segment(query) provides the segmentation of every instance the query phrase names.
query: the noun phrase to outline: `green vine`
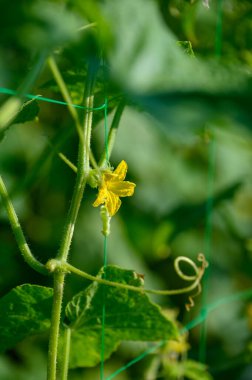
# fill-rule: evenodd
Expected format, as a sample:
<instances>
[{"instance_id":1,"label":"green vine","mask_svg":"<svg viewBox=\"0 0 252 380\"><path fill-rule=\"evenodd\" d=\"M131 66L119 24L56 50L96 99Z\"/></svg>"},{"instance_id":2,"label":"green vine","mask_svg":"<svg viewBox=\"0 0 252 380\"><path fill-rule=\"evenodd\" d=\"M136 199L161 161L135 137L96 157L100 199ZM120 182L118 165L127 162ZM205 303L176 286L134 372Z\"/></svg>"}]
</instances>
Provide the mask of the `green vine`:
<instances>
[{"instance_id":1,"label":"green vine","mask_svg":"<svg viewBox=\"0 0 252 380\"><path fill-rule=\"evenodd\" d=\"M90 146L91 138L95 80L96 72L90 67L88 73L85 89L83 126L81 126L80 118L75 109L71 106L72 101L54 58L50 57L48 61L49 66L65 100L68 104L69 111L75 123L79 138L78 162L77 167L69 161L63 153L58 153L61 159L76 172L76 181L70 206L65 225L62 241L55 259L51 259L44 265L35 258L28 245L14 208L12 204L2 177L0 177L0 194L19 248L24 259L28 265L41 274L53 276L53 287L54 291L49 342L47 376L47 380L56 380L58 369L58 351L61 326L61 315L65 277L69 272L94 282L135 292L159 295L176 295L190 292L197 288L197 295L200 291L200 283L207 264L203 254L198 254L198 260L202 263L199 267L190 259L186 257L178 257L174 264L175 271L182 280L191 282L191 284L183 288L171 290L152 290L111 281L97 276L93 276L75 267L68 262L69 253L76 223L81 203L87 183L99 188L99 192L97 205L106 202L101 208L101 215L103 223L103 235L108 236L110 229L110 219L120 206L119 196L132 195L135 184L123 180L127 170L127 164L123 160L113 172L110 168L104 168L105 163L111 154L114 145L119 124L125 105L124 101L120 102L114 114L108 138L108 150L103 151L98 166L94 159ZM63 356L61 361L62 367L62 379L67 380L71 335L71 329L62 326L65 341ZM188 264L193 269L194 274L189 276L182 271L180 266L181 262ZM111 205L102 199L105 193L111 198ZM193 306L193 296L190 296L187 308ZM91 170L90 163L96 168ZM117 187L120 191L117 196ZM118 203L113 204L114 200Z\"/></svg>"}]
</instances>

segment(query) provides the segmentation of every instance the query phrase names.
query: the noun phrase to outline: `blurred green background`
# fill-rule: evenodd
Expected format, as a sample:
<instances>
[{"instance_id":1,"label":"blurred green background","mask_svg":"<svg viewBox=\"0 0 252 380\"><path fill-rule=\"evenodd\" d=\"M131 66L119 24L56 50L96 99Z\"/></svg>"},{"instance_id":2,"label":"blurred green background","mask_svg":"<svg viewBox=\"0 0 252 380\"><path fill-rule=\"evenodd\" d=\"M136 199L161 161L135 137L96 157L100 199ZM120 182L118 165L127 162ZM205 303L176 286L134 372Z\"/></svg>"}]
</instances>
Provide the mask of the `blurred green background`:
<instances>
[{"instance_id":1,"label":"blurred green background","mask_svg":"<svg viewBox=\"0 0 252 380\"><path fill-rule=\"evenodd\" d=\"M13 7L6 0L1 3L4 16L1 26L0 43L0 75L2 88L18 89L40 56L54 54L75 104L81 104L84 88L87 62L99 62L102 50L105 65L98 76L95 105L103 104L105 94L109 100L109 126L115 109L122 98L126 103L111 160L114 167L124 158L129 166L128 179L137 184L135 196L124 200L119 213L113 218L108 245L109 262L144 274L146 288L176 288L184 285L174 274L173 260L180 255L196 259L198 252L209 254L209 280L206 284L206 303L252 287L252 115L251 111L252 25L252 2L244 0L209 0L209 8L201 1L172 0L72 1L20 1ZM16 120L10 125L1 142L0 167L30 245L36 257L44 263L56 254L62 236L65 219L73 189L75 174L56 155L58 149L75 163L77 158L77 139L72 120L65 106L40 101L33 104L31 121ZM214 379L248 380L252 378L252 303L249 299L228 304L209 314L207 321L206 362ZM96 190L88 188L84 198L71 251L71 263L95 275L103 264L103 242L99 212L91 206L96 196ZM45 379L47 336L39 336L26 340L0 357L0 378L4 380ZM1 206L0 223L0 291L2 296L18 284L30 283L51 286L51 281L33 271L22 261L5 213ZM203 302L201 297L195 298L196 306L188 314L185 309L186 296L155 298L163 308L175 308L182 326L199 314ZM32 94L63 100L46 63L29 90ZM109 374L142 351L143 345L123 344L104 366ZM118 380L151 380L150 363L157 357L153 355L118 376ZM104 147L104 128L103 111L95 111L92 147L98 159ZM214 172L211 242L206 240L206 207L209 194L209 166ZM199 355L200 327L190 330L188 357L198 360ZM69 275L66 285L66 301L89 283ZM99 369L70 371L70 380L98 378ZM165 373L164 368L159 375L161 379L178 379ZM210 158L212 140L215 145L214 157ZM93 28L81 28L93 22L98 24ZM0 94L2 105L9 96ZM189 44L177 41L191 41L193 54Z\"/></svg>"}]
</instances>

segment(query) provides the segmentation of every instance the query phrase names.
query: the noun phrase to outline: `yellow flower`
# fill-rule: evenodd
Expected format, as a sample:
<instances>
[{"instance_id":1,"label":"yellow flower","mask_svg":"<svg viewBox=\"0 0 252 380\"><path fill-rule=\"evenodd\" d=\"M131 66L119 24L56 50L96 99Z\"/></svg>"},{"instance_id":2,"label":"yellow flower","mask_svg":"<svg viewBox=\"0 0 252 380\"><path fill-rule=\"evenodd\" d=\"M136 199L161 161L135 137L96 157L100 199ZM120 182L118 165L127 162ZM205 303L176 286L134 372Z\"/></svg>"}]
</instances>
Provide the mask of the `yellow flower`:
<instances>
[{"instance_id":1,"label":"yellow flower","mask_svg":"<svg viewBox=\"0 0 252 380\"><path fill-rule=\"evenodd\" d=\"M111 217L118 211L121 205L120 197L132 196L134 192L135 184L128 181L124 181L127 171L127 164L123 159L113 172L110 170L103 171L101 183L99 187L99 192L97 198L93 204L94 207L97 207L104 203L108 212Z\"/></svg>"}]
</instances>

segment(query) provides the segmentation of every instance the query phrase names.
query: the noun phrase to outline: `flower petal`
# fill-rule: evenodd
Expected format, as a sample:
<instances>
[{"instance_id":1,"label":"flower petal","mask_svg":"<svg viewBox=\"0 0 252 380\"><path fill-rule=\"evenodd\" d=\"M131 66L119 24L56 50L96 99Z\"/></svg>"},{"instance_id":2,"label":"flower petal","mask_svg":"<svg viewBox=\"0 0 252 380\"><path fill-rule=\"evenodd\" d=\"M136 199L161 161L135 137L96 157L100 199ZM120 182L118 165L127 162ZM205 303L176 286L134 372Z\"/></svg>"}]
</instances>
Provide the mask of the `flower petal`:
<instances>
[{"instance_id":1,"label":"flower petal","mask_svg":"<svg viewBox=\"0 0 252 380\"><path fill-rule=\"evenodd\" d=\"M133 195L136 184L128 181L124 181L127 171L127 164L123 159L117 167L113 172L109 169L103 171L102 178L101 182L99 186L99 190L97 198L93 204L94 207L104 204L110 216L113 216L119 209L121 205L121 201L119 197L124 197Z\"/></svg>"},{"instance_id":2,"label":"flower petal","mask_svg":"<svg viewBox=\"0 0 252 380\"><path fill-rule=\"evenodd\" d=\"M99 190L98 195L94 203L93 204L94 207L97 207L102 204L105 203L106 199L107 199L108 193L107 188L104 186L102 186Z\"/></svg>"},{"instance_id":3,"label":"flower petal","mask_svg":"<svg viewBox=\"0 0 252 380\"><path fill-rule=\"evenodd\" d=\"M132 196L136 185L134 183L127 181L114 181L108 183L108 191L113 193L120 197Z\"/></svg>"},{"instance_id":4,"label":"flower petal","mask_svg":"<svg viewBox=\"0 0 252 380\"><path fill-rule=\"evenodd\" d=\"M103 174L103 180L106 182L118 180L118 175L114 174L113 172L105 171Z\"/></svg>"},{"instance_id":5,"label":"flower petal","mask_svg":"<svg viewBox=\"0 0 252 380\"><path fill-rule=\"evenodd\" d=\"M114 172L112 173L117 175L119 180L123 181L125 179L128 167L126 162L123 160L122 160L114 171Z\"/></svg>"},{"instance_id":6,"label":"flower petal","mask_svg":"<svg viewBox=\"0 0 252 380\"><path fill-rule=\"evenodd\" d=\"M119 209L121 205L121 201L117 195L109 191L107 193L107 198L105 204L106 207L110 216L112 217Z\"/></svg>"}]
</instances>

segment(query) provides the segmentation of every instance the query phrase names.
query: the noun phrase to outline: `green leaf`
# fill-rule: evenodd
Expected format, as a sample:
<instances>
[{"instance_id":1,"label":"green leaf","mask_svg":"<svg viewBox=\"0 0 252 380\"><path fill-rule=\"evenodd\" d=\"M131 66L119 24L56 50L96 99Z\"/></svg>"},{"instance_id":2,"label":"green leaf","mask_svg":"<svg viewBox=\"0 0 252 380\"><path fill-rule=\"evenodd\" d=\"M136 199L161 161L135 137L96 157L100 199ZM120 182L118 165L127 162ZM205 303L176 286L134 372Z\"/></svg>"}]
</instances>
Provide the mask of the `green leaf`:
<instances>
[{"instance_id":1,"label":"green leaf","mask_svg":"<svg viewBox=\"0 0 252 380\"><path fill-rule=\"evenodd\" d=\"M94 107L99 107L103 105L106 97L108 102L108 113L110 113L118 104L123 95L115 88L111 85L106 87L106 90L104 86L106 80L103 68L98 71L94 92ZM83 98L84 86L86 82L87 71L85 67L75 72L75 70L70 70L62 72L61 74L70 94L73 104L78 105L82 105ZM48 90L48 89L58 94L62 93L54 79L50 79L41 85L40 88ZM97 124L104 116L104 110L102 109L93 113L93 129Z\"/></svg>"},{"instance_id":2,"label":"green leaf","mask_svg":"<svg viewBox=\"0 0 252 380\"><path fill-rule=\"evenodd\" d=\"M241 71L236 68L228 69L215 62L208 62L198 59L193 59L184 52L182 47L178 45L176 36L172 32L164 23L156 2L152 0L132 0L116 2L112 0L105 0L104 13L111 27L114 43L109 52L109 57L113 75L127 89L135 93L146 93L176 91L205 91L209 92L232 89L240 90L246 83Z\"/></svg>"},{"instance_id":3,"label":"green leaf","mask_svg":"<svg viewBox=\"0 0 252 380\"><path fill-rule=\"evenodd\" d=\"M207 199L203 201L195 204L182 204L177 207L167 214L163 216L162 221L167 223L168 220L170 228L167 229L167 240L170 242L179 234L183 231L190 229L197 226L204 220L206 213L207 207L209 200ZM213 207L217 207L224 201L232 199L243 183L237 182L222 190L215 194L212 200Z\"/></svg>"},{"instance_id":4,"label":"green leaf","mask_svg":"<svg viewBox=\"0 0 252 380\"><path fill-rule=\"evenodd\" d=\"M104 13L111 28L114 42L108 53L112 76L130 95L132 100L141 106L165 125L166 130L179 131L199 129L205 123L221 114L227 114L241 122L251 125L251 107L248 100L251 96L251 76L245 68L235 63L224 64L216 60L204 60L200 58L194 59L183 51L185 46L179 46L176 37L164 23L159 10L157 2L150 0L132 0L116 2L112 0L105 0Z\"/></svg>"},{"instance_id":5,"label":"green leaf","mask_svg":"<svg viewBox=\"0 0 252 380\"><path fill-rule=\"evenodd\" d=\"M3 124L4 126L0 131L0 142L4 137L6 132L9 128L11 125L25 122L34 120L37 116L39 112L39 108L38 103L36 99L29 100L25 102L20 106L20 100L17 98L10 98L8 102L4 103L7 105L5 106L10 105L10 110L8 109L1 109L2 113L6 112L6 120ZM1 120L0 123L1 125Z\"/></svg>"},{"instance_id":6,"label":"green leaf","mask_svg":"<svg viewBox=\"0 0 252 380\"><path fill-rule=\"evenodd\" d=\"M190 90L172 91L156 93L148 95L139 95L133 96L134 101L139 104L153 116L162 123L157 124L162 130L172 135L184 135L190 133L200 132L204 124L210 121L215 122L219 118L224 116L238 121L244 123L249 128L251 128L252 113L249 101L251 97L251 84L248 79L246 90L245 86L240 86L241 92L234 90L229 90L224 86L218 90L212 92L206 87L199 91ZM206 76L211 77L210 71Z\"/></svg>"},{"instance_id":7,"label":"green leaf","mask_svg":"<svg viewBox=\"0 0 252 380\"><path fill-rule=\"evenodd\" d=\"M20 107L20 99L15 97L11 97L13 98L10 98L1 106L0 111L0 140L1 142L4 137L5 133L12 121L15 117L17 114Z\"/></svg>"},{"instance_id":8,"label":"green leaf","mask_svg":"<svg viewBox=\"0 0 252 380\"><path fill-rule=\"evenodd\" d=\"M21 107L18 113L15 117L11 124L23 123L26 122L34 120L37 116L39 112L39 107L38 103L36 99L32 99L25 102Z\"/></svg>"},{"instance_id":9,"label":"green leaf","mask_svg":"<svg viewBox=\"0 0 252 380\"><path fill-rule=\"evenodd\" d=\"M17 2L14 10L8 7L7 2L3 10L5 17L2 19L4 32L0 37L1 46L5 47L6 41L13 52L19 52L20 56L15 56L14 61L18 61L17 65L23 60L27 63L27 57L24 53L24 47L32 52L32 56L37 51L45 50L51 49L70 40L76 40L79 36L77 29L87 23L76 14L59 2L50 0L37 0L28 2Z\"/></svg>"},{"instance_id":10,"label":"green leaf","mask_svg":"<svg viewBox=\"0 0 252 380\"><path fill-rule=\"evenodd\" d=\"M166 339L175 339L178 335L178 331L174 323L163 314L159 306L151 302L147 295L135 292L125 289L102 285L95 282L86 289L75 296L68 304L66 308L66 314L72 333L71 340L70 367L73 368L82 366L88 367L97 365L100 361L101 349L102 313L104 303L106 306L105 333L105 359L107 359L117 347L122 340L141 341L156 341ZM139 287L142 285L142 279L137 273L131 270L125 270L115 266L108 266L106 269L102 268L98 275L112 281L133 285Z\"/></svg>"},{"instance_id":11,"label":"green leaf","mask_svg":"<svg viewBox=\"0 0 252 380\"><path fill-rule=\"evenodd\" d=\"M0 350L3 351L10 348L23 339L31 335L43 332L49 329L52 303L53 289L36 285L24 284L13 289L6 295L0 299Z\"/></svg>"},{"instance_id":12,"label":"green leaf","mask_svg":"<svg viewBox=\"0 0 252 380\"><path fill-rule=\"evenodd\" d=\"M22 35L25 41L23 42L28 46L34 46L47 49L57 46L71 40L75 40L79 38L77 31L79 27L83 25L84 21L78 16L61 5L50 1L38 1L32 3L29 10L33 22L22 25Z\"/></svg>"},{"instance_id":13,"label":"green leaf","mask_svg":"<svg viewBox=\"0 0 252 380\"><path fill-rule=\"evenodd\" d=\"M84 86L86 78L86 70L81 73L75 73L71 70L66 72L61 72L62 77L65 83L66 84L72 100L74 104L81 104L83 98ZM61 92L57 84L54 79L50 79L44 83L39 87L42 89L48 89L56 93L61 93Z\"/></svg>"},{"instance_id":14,"label":"green leaf","mask_svg":"<svg viewBox=\"0 0 252 380\"><path fill-rule=\"evenodd\" d=\"M179 41L177 42L178 46L180 46L184 49L185 53L191 57L195 57L194 51L193 50L192 45L190 41Z\"/></svg>"},{"instance_id":15,"label":"green leaf","mask_svg":"<svg viewBox=\"0 0 252 380\"><path fill-rule=\"evenodd\" d=\"M186 377L186 379L193 380L212 380L212 376L207 372L207 368L204 364L191 360L187 360L185 361L169 363L166 368L166 370L170 380L175 380L179 378Z\"/></svg>"}]
</instances>

